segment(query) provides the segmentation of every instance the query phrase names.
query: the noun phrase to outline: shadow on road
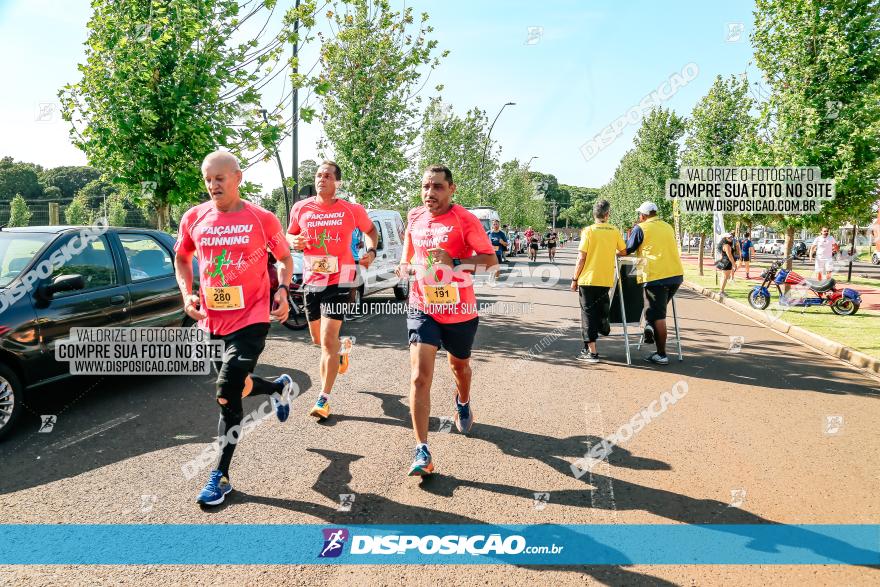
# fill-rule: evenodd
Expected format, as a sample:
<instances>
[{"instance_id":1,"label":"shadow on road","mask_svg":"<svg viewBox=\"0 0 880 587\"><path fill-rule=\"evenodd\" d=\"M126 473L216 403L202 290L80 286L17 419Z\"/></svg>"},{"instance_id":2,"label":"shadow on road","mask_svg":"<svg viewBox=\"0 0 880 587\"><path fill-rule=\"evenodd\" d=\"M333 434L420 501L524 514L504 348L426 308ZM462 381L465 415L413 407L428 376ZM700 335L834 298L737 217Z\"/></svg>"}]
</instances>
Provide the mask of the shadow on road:
<instances>
[{"instance_id":1,"label":"shadow on road","mask_svg":"<svg viewBox=\"0 0 880 587\"><path fill-rule=\"evenodd\" d=\"M185 444L206 444L215 440L219 413L214 396L214 376L76 378L33 391L28 401L26 415L9 438L0 444L0 495L61 480L137 456ZM256 370L257 375L273 377L283 372L289 373L302 391L311 388L310 376L302 371L262 364ZM57 422L52 433L38 433L40 426L39 414L56 414ZM263 395L244 399L244 412L249 413L267 399Z\"/></svg>"},{"instance_id":2,"label":"shadow on road","mask_svg":"<svg viewBox=\"0 0 880 587\"><path fill-rule=\"evenodd\" d=\"M395 502L380 495L369 493L358 494L350 512L339 512L335 508L309 502L254 495L240 492L232 492L223 505L210 511L220 511L235 504L246 503L258 504L314 516L334 525L471 524L493 525L493 523L451 512ZM363 456L322 449L306 449L327 459L328 465L320 473L312 489L335 503L340 493L353 493L349 484L352 478L349 466ZM675 584L652 576L632 571L618 565L570 566L516 565L535 570L544 571L551 570L585 574L612 584L630 584L670 586ZM590 539L587 546L593 556L619 559L623 553ZM564 544L569 536L583 544L584 538L563 527L551 526L559 543ZM433 482L430 478L422 482L422 487Z\"/></svg>"}]
</instances>

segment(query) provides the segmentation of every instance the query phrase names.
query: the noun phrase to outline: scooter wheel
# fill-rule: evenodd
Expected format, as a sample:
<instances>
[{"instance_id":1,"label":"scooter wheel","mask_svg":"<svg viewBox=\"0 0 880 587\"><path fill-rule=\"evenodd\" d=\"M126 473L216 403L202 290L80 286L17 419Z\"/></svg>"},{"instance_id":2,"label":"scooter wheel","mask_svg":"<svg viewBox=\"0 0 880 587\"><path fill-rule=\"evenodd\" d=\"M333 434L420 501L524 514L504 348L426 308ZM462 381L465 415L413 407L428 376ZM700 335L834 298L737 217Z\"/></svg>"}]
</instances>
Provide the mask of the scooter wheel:
<instances>
[{"instance_id":1,"label":"scooter wheel","mask_svg":"<svg viewBox=\"0 0 880 587\"><path fill-rule=\"evenodd\" d=\"M752 291L749 295L748 300L751 307L758 310L765 310L769 305L770 301L769 297L765 296L762 292L758 291Z\"/></svg>"},{"instance_id":2,"label":"scooter wheel","mask_svg":"<svg viewBox=\"0 0 880 587\"><path fill-rule=\"evenodd\" d=\"M843 316L851 316L856 314L860 308L859 304L848 298L844 298L842 297L831 304L831 309L835 314Z\"/></svg>"}]
</instances>

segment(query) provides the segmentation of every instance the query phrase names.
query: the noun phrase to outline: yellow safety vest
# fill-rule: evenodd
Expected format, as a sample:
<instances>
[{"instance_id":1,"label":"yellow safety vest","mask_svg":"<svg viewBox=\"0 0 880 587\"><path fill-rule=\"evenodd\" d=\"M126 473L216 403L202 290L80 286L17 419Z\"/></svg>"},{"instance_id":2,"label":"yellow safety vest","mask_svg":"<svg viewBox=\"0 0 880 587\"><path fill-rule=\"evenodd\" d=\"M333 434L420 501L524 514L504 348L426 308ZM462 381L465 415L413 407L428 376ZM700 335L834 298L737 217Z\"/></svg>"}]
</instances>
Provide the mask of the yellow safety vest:
<instances>
[{"instance_id":1,"label":"yellow safety vest","mask_svg":"<svg viewBox=\"0 0 880 587\"><path fill-rule=\"evenodd\" d=\"M684 274L679 250L673 227L658 217L654 217L638 224L643 233L643 241L636 253L643 261L643 271L638 273L638 282L641 283L654 281Z\"/></svg>"}]
</instances>

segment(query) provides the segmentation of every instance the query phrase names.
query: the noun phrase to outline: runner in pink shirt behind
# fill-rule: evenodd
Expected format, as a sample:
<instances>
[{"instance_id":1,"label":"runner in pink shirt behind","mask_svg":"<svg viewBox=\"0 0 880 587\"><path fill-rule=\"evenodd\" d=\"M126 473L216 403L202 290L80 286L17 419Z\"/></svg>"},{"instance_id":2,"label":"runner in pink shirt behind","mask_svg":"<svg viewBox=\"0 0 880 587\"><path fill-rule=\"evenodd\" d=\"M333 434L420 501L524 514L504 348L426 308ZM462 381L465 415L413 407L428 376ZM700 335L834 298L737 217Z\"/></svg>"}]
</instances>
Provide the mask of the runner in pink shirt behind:
<instances>
[{"instance_id":1,"label":"runner in pink shirt behind","mask_svg":"<svg viewBox=\"0 0 880 587\"><path fill-rule=\"evenodd\" d=\"M304 253L304 303L312 341L322 349L320 372L322 386L317 400L309 414L322 420L330 416L329 397L338 374L346 372L349 365L349 353L341 352L340 330L350 299L350 289L356 286L357 273L351 248L352 236L356 228L363 232L367 248L357 263L366 269L375 260L378 232L363 206L336 197L337 183L343 178L339 167L334 161L323 161L315 175L316 196L297 202L292 208L288 230L288 241L293 248Z\"/></svg>"},{"instance_id":2,"label":"runner in pink shirt behind","mask_svg":"<svg viewBox=\"0 0 880 587\"><path fill-rule=\"evenodd\" d=\"M494 272L498 262L494 249L479 220L463 207L451 201L456 188L450 169L441 165L433 165L424 172L422 186L422 206L409 212L402 259L397 271L398 277L404 278L414 271L416 276L410 295L407 324L409 335L411 363L410 408L417 444L409 475L419 476L433 473L434 467L427 443L431 388L436 354L441 346L447 350L449 365L456 383L455 420L458 431L467 434L475 421L470 405L471 370L470 357L479 321L471 274L476 270Z\"/></svg>"}]
</instances>

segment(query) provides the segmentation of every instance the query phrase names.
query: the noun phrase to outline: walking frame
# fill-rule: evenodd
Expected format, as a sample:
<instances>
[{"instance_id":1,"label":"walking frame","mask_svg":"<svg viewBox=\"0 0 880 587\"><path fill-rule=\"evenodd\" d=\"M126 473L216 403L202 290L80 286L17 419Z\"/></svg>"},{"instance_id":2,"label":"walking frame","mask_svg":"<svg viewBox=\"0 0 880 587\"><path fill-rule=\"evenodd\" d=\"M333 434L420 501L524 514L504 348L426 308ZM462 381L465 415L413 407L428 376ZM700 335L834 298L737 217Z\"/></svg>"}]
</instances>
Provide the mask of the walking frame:
<instances>
[{"instance_id":1,"label":"walking frame","mask_svg":"<svg viewBox=\"0 0 880 587\"><path fill-rule=\"evenodd\" d=\"M613 296L616 289L621 310L623 335L625 346L627 365L631 365L630 336L628 330L628 322L622 285L618 288L618 284L622 284L620 278L622 265L629 265L636 266L638 262L638 258L634 257L616 257L616 265L614 283L611 289L611 295ZM677 314L675 296L671 300L674 329L674 337L677 348L679 362L683 361L682 349L680 335L680 329ZM644 343L644 310L640 315L638 321L631 324L638 325L640 333L638 343L634 344L638 351Z\"/></svg>"}]
</instances>

